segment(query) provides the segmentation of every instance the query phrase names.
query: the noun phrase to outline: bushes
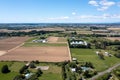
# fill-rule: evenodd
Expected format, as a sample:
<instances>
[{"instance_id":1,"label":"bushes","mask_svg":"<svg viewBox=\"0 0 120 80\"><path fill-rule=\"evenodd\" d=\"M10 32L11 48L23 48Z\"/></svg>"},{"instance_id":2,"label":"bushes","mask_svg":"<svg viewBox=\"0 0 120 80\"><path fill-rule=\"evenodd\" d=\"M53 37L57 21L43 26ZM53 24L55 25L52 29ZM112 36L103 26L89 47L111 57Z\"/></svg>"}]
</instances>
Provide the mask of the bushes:
<instances>
[{"instance_id":1,"label":"bushes","mask_svg":"<svg viewBox=\"0 0 120 80\"><path fill-rule=\"evenodd\" d=\"M11 71L8 69L8 65L3 65L2 69L1 70L2 73L9 73Z\"/></svg>"},{"instance_id":2,"label":"bushes","mask_svg":"<svg viewBox=\"0 0 120 80\"><path fill-rule=\"evenodd\" d=\"M35 64L33 63L35 62L31 62L29 65L30 68L36 68Z\"/></svg>"},{"instance_id":3,"label":"bushes","mask_svg":"<svg viewBox=\"0 0 120 80\"><path fill-rule=\"evenodd\" d=\"M16 76L15 76L13 80L22 80L26 77L22 75L18 75Z\"/></svg>"},{"instance_id":4,"label":"bushes","mask_svg":"<svg viewBox=\"0 0 120 80\"><path fill-rule=\"evenodd\" d=\"M115 56L118 58L120 58L120 53L116 53Z\"/></svg>"},{"instance_id":5,"label":"bushes","mask_svg":"<svg viewBox=\"0 0 120 80\"><path fill-rule=\"evenodd\" d=\"M23 74L26 70L27 68L28 70L28 66L24 65L19 71L20 74Z\"/></svg>"},{"instance_id":6,"label":"bushes","mask_svg":"<svg viewBox=\"0 0 120 80\"><path fill-rule=\"evenodd\" d=\"M38 69L36 73L37 77L41 76L43 73L41 69Z\"/></svg>"}]
</instances>

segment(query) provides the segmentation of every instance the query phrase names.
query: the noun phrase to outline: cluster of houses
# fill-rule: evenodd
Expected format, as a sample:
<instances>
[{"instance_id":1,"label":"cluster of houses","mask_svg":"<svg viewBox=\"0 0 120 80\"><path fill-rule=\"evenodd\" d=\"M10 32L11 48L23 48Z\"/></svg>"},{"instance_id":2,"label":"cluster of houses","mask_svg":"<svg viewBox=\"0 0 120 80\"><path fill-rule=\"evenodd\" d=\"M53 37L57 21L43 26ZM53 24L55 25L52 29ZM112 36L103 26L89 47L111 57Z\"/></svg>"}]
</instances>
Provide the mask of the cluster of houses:
<instances>
[{"instance_id":1,"label":"cluster of houses","mask_svg":"<svg viewBox=\"0 0 120 80\"><path fill-rule=\"evenodd\" d=\"M89 70L93 70L89 67L82 66L80 67L84 73L86 71ZM76 68L70 68L72 72L76 72ZM77 61L77 58L72 58L72 61Z\"/></svg>"},{"instance_id":2,"label":"cluster of houses","mask_svg":"<svg viewBox=\"0 0 120 80\"><path fill-rule=\"evenodd\" d=\"M81 40L72 40L70 43L70 45L83 45L87 46L89 44L85 41Z\"/></svg>"}]
</instances>

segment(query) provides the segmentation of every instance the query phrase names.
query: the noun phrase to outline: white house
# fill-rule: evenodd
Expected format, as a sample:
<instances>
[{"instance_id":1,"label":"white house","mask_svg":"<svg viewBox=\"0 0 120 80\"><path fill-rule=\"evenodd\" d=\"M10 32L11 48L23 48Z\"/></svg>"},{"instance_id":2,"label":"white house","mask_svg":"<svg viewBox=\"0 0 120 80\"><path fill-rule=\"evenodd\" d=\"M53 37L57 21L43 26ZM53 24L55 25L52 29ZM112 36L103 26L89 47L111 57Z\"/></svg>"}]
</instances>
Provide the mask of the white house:
<instances>
[{"instance_id":1,"label":"white house","mask_svg":"<svg viewBox=\"0 0 120 80\"><path fill-rule=\"evenodd\" d=\"M71 68L71 71L74 72L76 71L76 68Z\"/></svg>"},{"instance_id":2,"label":"white house","mask_svg":"<svg viewBox=\"0 0 120 80\"><path fill-rule=\"evenodd\" d=\"M41 39L39 40L33 40L32 42L38 43L38 42L42 43L46 43L48 41L45 39Z\"/></svg>"},{"instance_id":3,"label":"white house","mask_svg":"<svg viewBox=\"0 0 120 80\"><path fill-rule=\"evenodd\" d=\"M87 42L85 41L80 41L82 40L78 41L77 40L75 41L70 42L71 45L86 45L87 47Z\"/></svg>"}]
</instances>

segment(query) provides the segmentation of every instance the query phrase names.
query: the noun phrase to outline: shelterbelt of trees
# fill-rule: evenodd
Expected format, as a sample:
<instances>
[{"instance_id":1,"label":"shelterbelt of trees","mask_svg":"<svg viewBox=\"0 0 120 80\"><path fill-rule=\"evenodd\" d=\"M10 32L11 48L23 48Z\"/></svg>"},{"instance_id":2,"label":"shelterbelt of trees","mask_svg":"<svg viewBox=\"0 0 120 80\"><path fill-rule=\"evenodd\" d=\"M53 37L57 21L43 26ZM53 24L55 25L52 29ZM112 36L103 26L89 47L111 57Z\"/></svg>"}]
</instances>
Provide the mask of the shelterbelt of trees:
<instances>
[{"instance_id":1,"label":"shelterbelt of trees","mask_svg":"<svg viewBox=\"0 0 120 80\"><path fill-rule=\"evenodd\" d=\"M58 33L62 31L39 31L33 30L29 32L0 32L0 36L9 36L7 37L11 36L9 37L14 36L24 36L29 35L27 36L34 35L38 35L50 33Z\"/></svg>"},{"instance_id":2,"label":"shelterbelt of trees","mask_svg":"<svg viewBox=\"0 0 120 80\"><path fill-rule=\"evenodd\" d=\"M72 36L73 34L62 33L64 32L62 31L39 31L33 30L29 32L23 32L25 31L21 32L22 31L16 32L0 32L0 36L6 37L19 36L28 36L26 35L30 36L35 35L33 36L37 35L46 34L52 33L56 33L59 34L60 32L60 36L62 34L64 34L64 36ZM75 35L77 36L80 37L78 36L91 37L107 37L107 35L95 34L79 34ZM112 35L109 37L120 37L120 35Z\"/></svg>"}]
</instances>

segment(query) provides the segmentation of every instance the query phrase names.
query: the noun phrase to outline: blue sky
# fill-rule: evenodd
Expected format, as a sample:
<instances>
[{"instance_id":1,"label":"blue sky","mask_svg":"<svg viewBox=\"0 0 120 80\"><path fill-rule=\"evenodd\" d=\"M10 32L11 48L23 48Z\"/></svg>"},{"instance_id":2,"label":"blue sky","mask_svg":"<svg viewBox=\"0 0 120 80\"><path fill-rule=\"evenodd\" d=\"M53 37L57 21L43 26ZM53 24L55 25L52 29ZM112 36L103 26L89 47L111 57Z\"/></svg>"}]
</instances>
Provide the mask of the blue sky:
<instances>
[{"instance_id":1,"label":"blue sky","mask_svg":"<svg viewBox=\"0 0 120 80\"><path fill-rule=\"evenodd\" d=\"M99 23L120 22L120 0L0 0L0 23Z\"/></svg>"}]
</instances>

